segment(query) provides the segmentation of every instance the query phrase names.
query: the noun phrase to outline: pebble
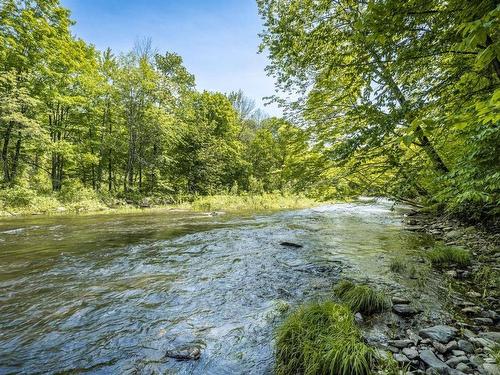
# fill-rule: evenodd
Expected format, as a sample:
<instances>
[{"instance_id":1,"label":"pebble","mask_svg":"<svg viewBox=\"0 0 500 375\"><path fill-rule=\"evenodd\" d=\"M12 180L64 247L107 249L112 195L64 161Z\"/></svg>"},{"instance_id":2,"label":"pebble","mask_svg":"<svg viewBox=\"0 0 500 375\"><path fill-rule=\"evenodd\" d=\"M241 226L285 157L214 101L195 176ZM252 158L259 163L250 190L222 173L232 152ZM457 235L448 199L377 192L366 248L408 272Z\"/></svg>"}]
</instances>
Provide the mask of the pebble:
<instances>
[{"instance_id":1,"label":"pebble","mask_svg":"<svg viewBox=\"0 0 500 375\"><path fill-rule=\"evenodd\" d=\"M413 347L409 348L403 348L403 350L402 351L405 356L410 359L414 359L418 357L419 355L418 351Z\"/></svg>"}]
</instances>

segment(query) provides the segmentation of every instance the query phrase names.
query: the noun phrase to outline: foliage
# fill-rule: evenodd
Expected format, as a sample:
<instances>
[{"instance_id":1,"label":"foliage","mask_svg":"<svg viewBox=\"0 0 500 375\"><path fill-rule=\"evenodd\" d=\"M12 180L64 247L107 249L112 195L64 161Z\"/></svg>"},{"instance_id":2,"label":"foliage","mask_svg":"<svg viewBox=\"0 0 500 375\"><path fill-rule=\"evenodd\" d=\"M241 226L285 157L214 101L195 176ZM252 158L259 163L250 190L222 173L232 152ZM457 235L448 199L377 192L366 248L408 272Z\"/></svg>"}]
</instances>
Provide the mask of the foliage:
<instances>
[{"instance_id":1,"label":"foliage","mask_svg":"<svg viewBox=\"0 0 500 375\"><path fill-rule=\"evenodd\" d=\"M270 56L269 74L273 76L284 95L298 99L288 104L278 96L274 99L283 105L310 130L315 147L325 158L318 172L325 183L319 184L319 194L372 194L389 195L399 199L419 202L470 220L498 219L500 196L500 111L500 47L499 22L500 6L494 0L483 0L474 2L425 0L396 1L386 0L374 2L354 1L346 2L289 0L285 1L257 0L263 22L262 47Z\"/></svg>"},{"instance_id":2,"label":"foliage","mask_svg":"<svg viewBox=\"0 0 500 375\"><path fill-rule=\"evenodd\" d=\"M456 264L460 266L466 266L470 264L471 258L470 254L467 250L457 247L438 245L427 252L426 255L433 265L441 267Z\"/></svg>"},{"instance_id":3,"label":"foliage","mask_svg":"<svg viewBox=\"0 0 500 375\"><path fill-rule=\"evenodd\" d=\"M308 304L300 307L287 318L277 330L276 339L276 374L338 374L343 375L370 374L375 361L374 351L363 343L361 334L354 321L353 315L348 307L330 302Z\"/></svg>"},{"instance_id":4,"label":"foliage","mask_svg":"<svg viewBox=\"0 0 500 375\"><path fill-rule=\"evenodd\" d=\"M335 294L339 297L341 301L352 309L352 311L359 312L367 315L383 311L390 307L390 302L388 297L382 292L375 290L367 284L357 284L344 280L338 283L334 288Z\"/></svg>"}]
</instances>

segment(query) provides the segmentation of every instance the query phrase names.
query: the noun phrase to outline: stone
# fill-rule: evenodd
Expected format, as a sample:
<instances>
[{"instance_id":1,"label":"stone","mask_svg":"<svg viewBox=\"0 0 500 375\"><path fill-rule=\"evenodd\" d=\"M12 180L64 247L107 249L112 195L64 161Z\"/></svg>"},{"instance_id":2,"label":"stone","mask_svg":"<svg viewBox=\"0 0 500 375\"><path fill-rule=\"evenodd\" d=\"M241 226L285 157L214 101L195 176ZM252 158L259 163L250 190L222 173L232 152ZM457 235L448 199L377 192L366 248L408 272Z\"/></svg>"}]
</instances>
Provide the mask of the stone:
<instances>
[{"instance_id":1,"label":"stone","mask_svg":"<svg viewBox=\"0 0 500 375\"><path fill-rule=\"evenodd\" d=\"M408 339L402 339L398 340L391 340L387 343L392 346L401 349L413 345L413 341Z\"/></svg>"},{"instance_id":2,"label":"stone","mask_svg":"<svg viewBox=\"0 0 500 375\"><path fill-rule=\"evenodd\" d=\"M490 310L485 310L487 311L482 311L479 315L484 318L488 318L493 320L494 321L500 320L499 319L499 314L494 311Z\"/></svg>"},{"instance_id":3,"label":"stone","mask_svg":"<svg viewBox=\"0 0 500 375\"><path fill-rule=\"evenodd\" d=\"M447 352L447 346L439 342L435 341L433 342L432 343L433 346L439 353L444 354Z\"/></svg>"},{"instance_id":4,"label":"stone","mask_svg":"<svg viewBox=\"0 0 500 375\"><path fill-rule=\"evenodd\" d=\"M180 348L172 350L168 350L166 353L166 357L172 358L181 361L194 360L198 360L201 356L201 352L200 348L196 347L182 347L184 348Z\"/></svg>"},{"instance_id":5,"label":"stone","mask_svg":"<svg viewBox=\"0 0 500 375\"><path fill-rule=\"evenodd\" d=\"M479 337L475 337L477 338L471 338L470 341L475 345L481 347L492 348L497 344L493 341L485 338Z\"/></svg>"},{"instance_id":6,"label":"stone","mask_svg":"<svg viewBox=\"0 0 500 375\"><path fill-rule=\"evenodd\" d=\"M482 309L478 306L470 306L462 309L461 312L467 315L477 315L481 310Z\"/></svg>"},{"instance_id":7,"label":"stone","mask_svg":"<svg viewBox=\"0 0 500 375\"><path fill-rule=\"evenodd\" d=\"M407 304L394 304L392 308L395 313L401 316L411 316L419 313L421 311L420 310Z\"/></svg>"},{"instance_id":8,"label":"stone","mask_svg":"<svg viewBox=\"0 0 500 375\"><path fill-rule=\"evenodd\" d=\"M466 339L470 340L470 338L475 337L476 337L476 334L471 331L472 330L467 329L463 329L462 334Z\"/></svg>"},{"instance_id":9,"label":"stone","mask_svg":"<svg viewBox=\"0 0 500 375\"><path fill-rule=\"evenodd\" d=\"M424 338L429 338L440 342L445 344L451 341L455 337L458 332L456 328L444 325L437 325L435 326L426 328L419 331L419 335Z\"/></svg>"},{"instance_id":10,"label":"stone","mask_svg":"<svg viewBox=\"0 0 500 375\"><path fill-rule=\"evenodd\" d=\"M458 274L457 271L453 270L449 270L451 271L446 271L446 273L445 273L448 277L455 278L459 275Z\"/></svg>"},{"instance_id":11,"label":"stone","mask_svg":"<svg viewBox=\"0 0 500 375\"><path fill-rule=\"evenodd\" d=\"M474 298L479 298L483 296L480 293L472 291L470 291L465 294L468 296Z\"/></svg>"},{"instance_id":12,"label":"stone","mask_svg":"<svg viewBox=\"0 0 500 375\"><path fill-rule=\"evenodd\" d=\"M355 321L359 324L363 324L364 320L361 314L361 312L360 314L359 312L354 315Z\"/></svg>"},{"instance_id":13,"label":"stone","mask_svg":"<svg viewBox=\"0 0 500 375\"><path fill-rule=\"evenodd\" d=\"M410 300L404 297L399 296L395 296L393 297L392 298L392 303L395 304L409 304L410 302Z\"/></svg>"},{"instance_id":14,"label":"stone","mask_svg":"<svg viewBox=\"0 0 500 375\"><path fill-rule=\"evenodd\" d=\"M409 363L410 361L404 354L398 353L396 354L394 354L393 357L398 363L403 364Z\"/></svg>"},{"instance_id":15,"label":"stone","mask_svg":"<svg viewBox=\"0 0 500 375\"><path fill-rule=\"evenodd\" d=\"M464 373L470 373L471 371L470 367L466 364L464 363L460 363L456 366L456 370L457 370Z\"/></svg>"},{"instance_id":16,"label":"stone","mask_svg":"<svg viewBox=\"0 0 500 375\"><path fill-rule=\"evenodd\" d=\"M453 340L449 342L446 346L446 351L448 352L453 350L458 349L458 345L457 341Z\"/></svg>"},{"instance_id":17,"label":"stone","mask_svg":"<svg viewBox=\"0 0 500 375\"><path fill-rule=\"evenodd\" d=\"M411 360L417 358L419 355L418 351L413 347L409 348L402 348L404 349L402 351L404 355Z\"/></svg>"},{"instance_id":18,"label":"stone","mask_svg":"<svg viewBox=\"0 0 500 375\"><path fill-rule=\"evenodd\" d=\"M296 243L284 241L282 242L280 242L280 244L281 246L297 248L301 248L304 246Z\"/></svg>"},{"instance_id":19,"label":"stone","mask_svg":"<svg viewBox=\"0 0 500 375\"><path fill-rule=\"evenodd\" d=\"M459 340L458 343L458 348L463 351L467 353L472 353L474 352L474 348L473 344L465 340Z\"/></svg>"},{"instance_id":20,"label":"stone","mask_svg":"<svg viewBox=\"0 0 500 375\"><path fill-rule=\"evenodd\" d=\"M490 318L484 318L481 317L477 318L472 319L477 323L483 325L493 325L494 323L492 319Z\"/></svg>"},{"instance_id":21,"label":"stone","mask_svg":"<svg viewBox=\"0 0 500 375\"><path fill-rule=\"evenodd\" d=\"M426 365L426 366L435 371L438 371L439 373L446 374L448 369L449 369L449 366L436 357L434 353L430 350L423 350L420 354L420 358Z\"/></svg>"},{"instance_id":22,"label":"stone","mask_svg":"<svg viewBox=\"0 0 500 375\"><path fill-rule=\"evenodd\" d=\"M466 354L465 351L459 350L452 350L452 355L455 356L462 356Z\"/></svg>"},{"instance_id":23,"label":"stone","mask_svg":"<svg viewBox=\"0 0 500 375\"><path fill-rule=\"evenodd\" d=\"M500 371L497 365L495 364L489 363L485 363L484 365L483 363L484 374L489 375L500 375Z\"/></svg>"},{"instance_id":24,"label":"stone","mask_svg":"<svg viewBox=\"0 0 500 375\"><path fill-rule=\"evenodd\" d=\"M446 364L454 368L460 363L464 363L468 362L468 358L465 356L461 356L457 357L452 357L446 361Z\"/></svg>"},{"instance_id":25,"label":"stone","mask_svg":"<svg viewBox=\"0 0 500 375\"><path fill-rule=\"evenodd\" d=\"M500 332L481 332L479 335L480 338L484 338L492 341L496 343L500 343Z\"/></svg>"}]
</instances>

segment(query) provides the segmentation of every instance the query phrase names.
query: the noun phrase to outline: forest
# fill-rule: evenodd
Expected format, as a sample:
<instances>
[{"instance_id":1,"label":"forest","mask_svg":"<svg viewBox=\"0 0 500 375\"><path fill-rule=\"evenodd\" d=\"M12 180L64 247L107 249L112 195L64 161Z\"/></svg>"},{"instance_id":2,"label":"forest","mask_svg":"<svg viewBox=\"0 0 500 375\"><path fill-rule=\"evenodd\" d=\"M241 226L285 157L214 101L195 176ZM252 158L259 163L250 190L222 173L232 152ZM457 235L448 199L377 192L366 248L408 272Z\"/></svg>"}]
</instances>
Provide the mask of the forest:
<instances>
[{"instance_id":1,"label":"forest","mask_svg":"<svg viewBox=\"0 0 500 375\"><path fill-rule=\"evenodd\" d=\"M19 1L3 0L0 10L0 96L2 180L1 194L4 207L38 204L51 206L88 196L109 202L116 198L136 202L148 196L163 204L205 195L274 192L299 193L318 200L343 199L361 194L384 196L475 220L489 221L498 217L500 178L499 83L500 79L499 8L494 1L385 1L381 2L347 1L257 1L264 26L261 49L271 60L267 73L275 78L280 92L272 99L284 107L284 118L267 118L243 92L197 92L194 77L183 65L182 57L173 52L158 52L150 39L139 40L131 52L115 55L110 49L101 51L71 34L71 13L56 0Z\"/></svg>"}]
</instances>

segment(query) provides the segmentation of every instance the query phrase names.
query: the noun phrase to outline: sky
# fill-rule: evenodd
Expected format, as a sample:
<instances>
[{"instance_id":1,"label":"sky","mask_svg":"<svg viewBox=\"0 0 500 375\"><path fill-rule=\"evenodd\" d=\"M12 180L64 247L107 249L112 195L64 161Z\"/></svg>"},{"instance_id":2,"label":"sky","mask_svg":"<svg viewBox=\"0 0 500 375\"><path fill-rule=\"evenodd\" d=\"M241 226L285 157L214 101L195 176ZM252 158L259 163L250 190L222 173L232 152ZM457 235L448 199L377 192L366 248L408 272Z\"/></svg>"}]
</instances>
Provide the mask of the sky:
<instances>
[{"instance_id":1,"label":"sky","mask_svg":"<svg viewBox=\"0 0 500 375\"><path fill-rule=\"evenodd\" d=\"M72 18L76 23L73 27L73 33L101 50L110 47L115 53L126 52L132 49L136 41L151 37L153 46L161 53L168 51L181 55L188 70L195 75L198 90L204 90L227 92L242 89L247 96L255 100L257 105L270 115L280 115L281 111L274 105L264 107L263 97L274 95L274 80L266 75L264 69L268 62L266 54L257 54L259 42L258 34L262 28L255 0L61 0L62 5L71 10Z\"/></svg>"}]
</instances>

